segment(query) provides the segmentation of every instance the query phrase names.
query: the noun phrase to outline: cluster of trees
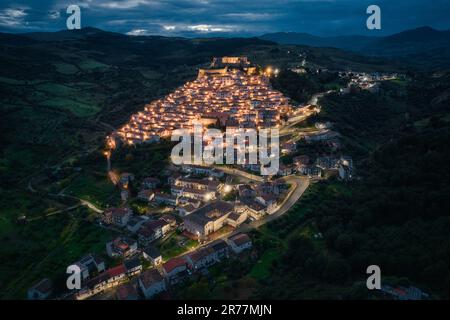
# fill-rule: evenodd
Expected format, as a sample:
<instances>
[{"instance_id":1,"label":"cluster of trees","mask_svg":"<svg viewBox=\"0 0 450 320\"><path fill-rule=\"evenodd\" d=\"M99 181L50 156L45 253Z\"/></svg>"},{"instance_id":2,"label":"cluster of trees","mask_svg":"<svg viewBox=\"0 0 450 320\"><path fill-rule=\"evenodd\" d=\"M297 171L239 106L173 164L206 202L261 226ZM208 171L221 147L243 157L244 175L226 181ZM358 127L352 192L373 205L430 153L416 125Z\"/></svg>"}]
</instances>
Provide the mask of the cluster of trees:
<instances>
[{"instance_id":1,"label":"cluster of trees","mask_svg":"<svg viewBox=\"0 0 450 320\"><path fill-rule=\"evenodd\" d=\"M450 136L448 93L449 82L441 79L420 78L407 85L406 96L397 103L408 102L402 106L409 117L394 117L378 122L377 134L372 134L377 117L371 117L372 112L378 113L380 107L368 105L363 115L343 103L339 107L334 102L330 108L324 105L328 119L334 119L336 126L348 126L348 132L358 129L360 142L370 146L359 162L358 179L349 184L331 180L316 184L309 190L307 195L288 215L272 223L270 228L289 242L288 247L272 276L265 284L261 294L265 297L307 298L306 293L331 298L344 297L366 298L369 292L354 289L365 281L367 266L374 264L381 266L382 275L402 278L442 298L450 298L450 204L448 200L450 193L450 152L447 147ZM397 98L385 91L384 96L370 98L375 102L379 99L395 102ZM306 227L321 235L320 239L309 236L302 232ZM382 144L378 134L392 132ZM342 101L353 101L354 97L345 97ZM342 288L338 292L332 289L337 285ZM344 109L348 112L344 117L340 114ZM396 114L395 109L388 114ZM395 128L390 127L394 122Z\"/></svg>"},{"instance_id":2,"label":"cluster of trees","mask_svg":"<svg viewBox=\"0 0 450 320\"><path fill-rule=\"evenodd\" d=\"M299 103L307 102L312 96L314 93L321 92L328 90L332 86L345 85L345 82L339 77L337 73L331 72L310 73L304 74L298 74L286 69L281 71L277 77L271 79L272 86L277 90L282 91L285 95Z\"/></svg>"},{"instance_id":3,"label":"cluster of trees","mask_svg":"<svg viewBox=\"0 0 450 320\"><path fill-rule=\"evenodd\" d=\"M112 152L111 161L113 168L117 169L121 172L132 172L138 179L150 176L162 178L164 173L164 168L170 163L170 152L173 144L167 141L163 140L159 143L149 144L142 144L130 146L124 145Z\"/></svg>"}]
</instances>

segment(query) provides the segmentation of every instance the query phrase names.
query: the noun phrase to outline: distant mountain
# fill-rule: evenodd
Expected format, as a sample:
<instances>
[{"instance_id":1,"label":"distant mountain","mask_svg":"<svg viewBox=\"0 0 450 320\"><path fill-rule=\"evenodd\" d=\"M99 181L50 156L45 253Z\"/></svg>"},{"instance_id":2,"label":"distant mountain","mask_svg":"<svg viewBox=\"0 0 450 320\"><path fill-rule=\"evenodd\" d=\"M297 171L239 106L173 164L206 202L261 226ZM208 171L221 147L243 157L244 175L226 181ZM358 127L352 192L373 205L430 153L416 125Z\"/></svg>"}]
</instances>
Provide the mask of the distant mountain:
<instances>
[{"instance_id":1,"label":"distant mountain","mask_svg":"<svg viewBox=\"0 0 450 320\"><path fill-rule=\"evenodd\" d=\"M333 47L365 54L368 55L391 56L397 56L414 55L442 48L447 51L450 46L450 30L442 31L436 30L430 27L423 27L405 31L389 36L384 37L354 36L320 37L304 33L284 32L266 34L260 37L262 39L276 42L282 44L298 44L319 47Z\"/></svg>"},{"instance_id":2,"label":"distant mountain","mask_svg":"<svg viewBox=\"0 0 450 320\"><path fill-rule=\"evenodd\" d=\"M339 48L347 50L357 51L368 44L372 42L374 39L370 37L362 36L348 36L326 37L320 37L305 33L287 32L280 32L276 33L265 34L259 38L271 41L276 42L280 44L297 44L315 47L332 47Z\"/></svg>"},{"instance_id":3,"label":"distant mountain","mask_svg":"<svg viewBox=\"0 0 450 320\"><path fill-rule=\"evenodd\" d=\"M107 35L112 35L121 36L125 37L126 36L118 33L109 32L99 29L91 27L87 27L79 30L63 30L55 32L37 32L23 33L19 35L21 35L34 40L41 41L58 41L73 40L82 39L90 36L95 37Z\"/></svg>"}]
</instances>

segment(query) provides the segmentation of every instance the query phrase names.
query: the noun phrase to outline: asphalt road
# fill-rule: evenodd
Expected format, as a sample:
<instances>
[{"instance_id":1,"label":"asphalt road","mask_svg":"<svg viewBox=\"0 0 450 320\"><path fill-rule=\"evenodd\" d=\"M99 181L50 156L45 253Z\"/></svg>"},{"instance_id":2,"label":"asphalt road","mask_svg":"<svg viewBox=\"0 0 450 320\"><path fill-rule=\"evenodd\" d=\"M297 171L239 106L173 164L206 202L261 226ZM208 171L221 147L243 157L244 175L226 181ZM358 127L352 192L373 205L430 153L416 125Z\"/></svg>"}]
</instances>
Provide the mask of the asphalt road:
<instances>
[{"instance_id":1,"label":"asphalt road","mask_svg":"<svg viewBox=\"0 0 450 320\"><path fill-rule=\"evenodd\" d=\"M230 234L226 236L228 236L242 232L246 232L259 227L270 221L277 219L291 209L300 198L309 185L309 180L307 177L297 176L290 176L279 179L292 185L293 189L289 193L283 202L275 212L269 215L264 216L262 219L254 221L250 223L245 223L236 229Z\"/></svg>"}]
</instances>

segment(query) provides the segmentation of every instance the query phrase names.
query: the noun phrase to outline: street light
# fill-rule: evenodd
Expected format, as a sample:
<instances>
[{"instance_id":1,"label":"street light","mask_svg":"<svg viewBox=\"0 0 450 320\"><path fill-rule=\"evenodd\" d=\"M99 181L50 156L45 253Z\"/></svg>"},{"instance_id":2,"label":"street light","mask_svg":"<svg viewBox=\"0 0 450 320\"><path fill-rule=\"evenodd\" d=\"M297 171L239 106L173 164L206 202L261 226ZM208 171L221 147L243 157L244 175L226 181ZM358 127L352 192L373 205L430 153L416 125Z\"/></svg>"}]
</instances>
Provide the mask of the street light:
<instances>
[{"instance_id":1,"label":"street light","mask_svg":"<svg viewBox=\"0 0 450 320\"><path fill-rule=\"evenodd\" d=\"M224 193L229 193L232 189L233 188L229 185L225 185L224 188Z\"/></svg>"}]
</instances>

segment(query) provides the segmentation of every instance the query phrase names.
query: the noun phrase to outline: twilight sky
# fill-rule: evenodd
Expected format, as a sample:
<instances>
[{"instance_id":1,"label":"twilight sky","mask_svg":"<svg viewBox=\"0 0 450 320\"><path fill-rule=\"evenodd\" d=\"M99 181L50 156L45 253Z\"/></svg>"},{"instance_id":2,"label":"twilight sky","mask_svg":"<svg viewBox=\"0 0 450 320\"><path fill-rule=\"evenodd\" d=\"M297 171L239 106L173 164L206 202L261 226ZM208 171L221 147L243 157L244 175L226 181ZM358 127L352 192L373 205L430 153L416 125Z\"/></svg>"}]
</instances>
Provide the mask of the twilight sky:
<instances>
[{"instance_id":1,"label":"twilight sky","mask_svg":"<svg viewBox=\"0 0 450 320\"><path fill-rule=\"evenodd\" d=\"M287 31L305 32L317 35L328 36L350 34L384 35L426 25L439 29L450 29L450 0L243 0L77 0L0 0L0 32L56 31L66 28L66 9L70 3L81 6L81 27L91 26L107 30L137 35L142 34L156 34L168 36L205 37L216 36L247 36L260 35L268 32ZM366 26L366 7L372 4L380 5L382 15L382 31L367 31Z\"/></svg>"}]
</instances>

